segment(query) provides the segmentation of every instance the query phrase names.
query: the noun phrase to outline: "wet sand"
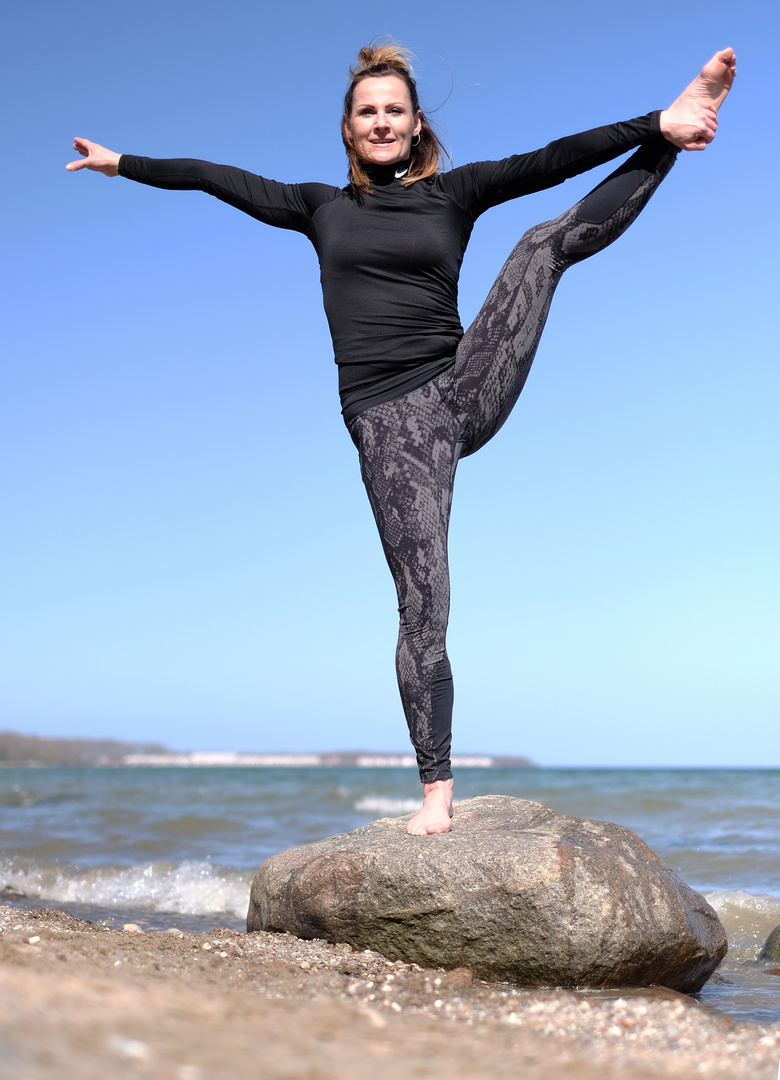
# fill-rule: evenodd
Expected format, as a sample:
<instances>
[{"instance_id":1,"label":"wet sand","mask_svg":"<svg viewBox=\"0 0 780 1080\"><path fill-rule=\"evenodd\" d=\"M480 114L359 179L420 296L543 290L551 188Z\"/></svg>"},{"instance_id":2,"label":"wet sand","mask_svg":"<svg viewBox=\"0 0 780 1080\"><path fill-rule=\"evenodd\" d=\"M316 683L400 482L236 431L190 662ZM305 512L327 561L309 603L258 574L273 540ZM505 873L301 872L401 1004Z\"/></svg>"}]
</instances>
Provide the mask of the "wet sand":
<instances>
[{"instance_id":1,"label":"wet sand","mask_svg":"<svg viewBox=\"0 0 780 1080\"><path fill-rule=\"evenodd\" d=\"M380 954L275 934L246 934L216 929L212 934L107 930L54 909L28 910L0 905L0 1076L21 1080L153 1078L157 1080L331 1080L419 1078L445 1073L454 1078L609 1080L706 1077L776 1080L780 1055L780 1025L769 1028L732 1024L702 1009L694 1000L668 990L633 991L594 1001L559 991L529 991L473 980L465 969L447 974L385 960Z\"/></svg>"}]
</instances>

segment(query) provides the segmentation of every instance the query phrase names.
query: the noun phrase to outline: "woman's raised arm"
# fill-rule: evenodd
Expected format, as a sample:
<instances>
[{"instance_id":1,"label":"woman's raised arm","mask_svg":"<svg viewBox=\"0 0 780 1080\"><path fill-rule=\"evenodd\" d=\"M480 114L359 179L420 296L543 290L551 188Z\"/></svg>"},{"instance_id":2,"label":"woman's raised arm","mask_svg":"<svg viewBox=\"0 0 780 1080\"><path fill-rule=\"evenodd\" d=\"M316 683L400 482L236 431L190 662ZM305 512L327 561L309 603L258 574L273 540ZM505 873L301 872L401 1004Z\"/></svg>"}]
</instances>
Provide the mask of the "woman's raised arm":
<instances>
[{"instance_id":1,"label":"woman's raised arm","mask_svg":"<svg viewBox=\"0 0 780 1080\"><path fill-rule=\"evenodd\" d=\"M66 169L72 172L87 168L99 172L108 177L114 177L118 175L118 164L121 155L111 151L101 145L82 138L75 137L73 147L81 154L83 159L74 161L66 165Z\"/></svg>"}]
</instances>

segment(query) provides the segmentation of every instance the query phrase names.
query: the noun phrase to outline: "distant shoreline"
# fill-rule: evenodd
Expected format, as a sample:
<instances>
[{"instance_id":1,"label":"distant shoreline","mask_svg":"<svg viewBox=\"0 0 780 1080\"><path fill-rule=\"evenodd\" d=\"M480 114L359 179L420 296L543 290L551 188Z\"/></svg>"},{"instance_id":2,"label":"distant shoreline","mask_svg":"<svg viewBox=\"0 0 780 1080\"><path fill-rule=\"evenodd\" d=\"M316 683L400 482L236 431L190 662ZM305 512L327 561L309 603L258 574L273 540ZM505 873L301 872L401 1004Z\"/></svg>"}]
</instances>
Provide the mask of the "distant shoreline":
<instances>
[{"instance_id":1,"label":"distant shoreline","mask_svg":"<svg viewBox=\"0 0 780 1080\"><path fill-rule=\"evenodd\" d=\"M416 760L412 753L363 750L307 752L172 751L162 743L130 742L112 739L50 738L0 730L0 767L92 766L97 767L310 767L415 768ZM453 757L452 764L457 767L508 768L524 768L535 767L528 757L490 754L461 754Z\"/></svg>"},{"instance_id":2,"label":"distant shoreline","mask_svg":"<svg viewBox=\"0 0 780 1080\"><path fill-rule=\"evenodd\" d=\"M410 754L370 752L312 753L278 753L270 754L227 752L202 752L180 753L167 752L163 753L133 753L116 757L103 756L81 760L52 758L38 759L0 760L0 768L49 768L53 767L94 768L196 768L219 767L310 768L416 768L416 758ZM501 755L456 755L451 760L454 768L514 769L535 768L535 764L529 758Z\"/></svg>"},{"instance_id":3,"label":"distant shoreline","mask_svg":"<svg viewBox=\"0 0 780 1080\"><path fill-rule=\"evenodd\" d=\"M408 754L366 751L347 751L343 752L308 753L275 753L271 754L226 752L206 752L147 754L142 753L125 755L120 764L135 767L161 767L168 766L191 767L302 767L415 768L417 764L414 755ZM529 758L517 756L475 754L452 756L452 767L503 768L526 768L535 767Z\"/></svg>"}]
</instances>

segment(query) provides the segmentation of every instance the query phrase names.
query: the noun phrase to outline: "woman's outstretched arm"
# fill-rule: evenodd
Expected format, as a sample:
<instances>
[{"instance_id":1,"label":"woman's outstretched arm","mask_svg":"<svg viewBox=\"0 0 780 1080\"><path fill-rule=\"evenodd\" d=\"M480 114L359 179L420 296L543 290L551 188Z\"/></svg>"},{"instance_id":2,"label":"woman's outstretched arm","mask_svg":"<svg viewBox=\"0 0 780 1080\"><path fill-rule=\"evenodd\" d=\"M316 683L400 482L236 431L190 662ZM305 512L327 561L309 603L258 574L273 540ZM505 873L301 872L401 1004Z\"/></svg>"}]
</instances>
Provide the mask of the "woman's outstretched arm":
<instances>
[{"instance_id":1,"label":"woman's outstretched arm","mask_svg":"<svg viewBox=\"0 0 780 1080\"><path fill-rule=\"evenodd\" d=\"M85 168L99 172L108 177L116 177L118 173L118 164L121 155L111 151L101 145L86 139L75 137L73 146L82 156L82 160L76 160L66 165L68 171L74 172Z\"/></svg>"},{"instance_id":2,"label":"woman's outstretched arm","mask_svg":"<svg viewBox=\"0 0 780 1080\"><path fill-rule=\"evenodd\" d=\"M110 177L119 175L147 185L169 190L201 190L267 224L311 235L313 217L319 207L339 196L341 191L331 186L315 183L293 185L276 182L238 168L197 159L155 159L115 153L98 144L82 138L75 138L73 147L82 155L82 159L71 162L65 167L72 172L87 168Z\"/></svg>"},{"instance_id":3,"label":"woman's outstretched arm","mask_svg":"<svg viewBox=\"0 0 780 1080\"><path fill-rule=\"evenodd\" d=\"M538 150L497 161L479 162L457 168L441 176L440 183L461 207L469 209L475 217L499 203L551 187L602 164L643 143L665 140L684 150L703 150L712 142L718 126L718 111L731 88L736 72L736 59L733 49L727 48L715 54L698 75L668 109L631 120L594 129L557 140Z\"/></svg>"}]
</instances>

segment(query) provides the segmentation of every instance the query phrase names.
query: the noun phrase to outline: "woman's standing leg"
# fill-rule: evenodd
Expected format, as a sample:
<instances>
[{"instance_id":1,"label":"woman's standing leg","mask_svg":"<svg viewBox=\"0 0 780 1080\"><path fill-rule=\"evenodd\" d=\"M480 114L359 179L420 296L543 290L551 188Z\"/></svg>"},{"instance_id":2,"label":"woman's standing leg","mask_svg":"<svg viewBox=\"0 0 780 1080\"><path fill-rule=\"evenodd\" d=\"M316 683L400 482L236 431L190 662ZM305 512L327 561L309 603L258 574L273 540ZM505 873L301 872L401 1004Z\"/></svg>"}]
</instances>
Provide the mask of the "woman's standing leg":
<instances>
[{"instance_id":1,"label":"woman's standing leg","mask_svg":"<svg viewBox=\"0 0 780 1080\"><path fill-rule=\"evenodd\" d=\"M359 449L361 472L397 591L400 621L396 660L398 684L411 739L426 792L435 788L451 789L450 749L453 694L451 669L446 651L446 634L449 611L449 576L447 542L453 482L460 449L458 422L447 405L442 402L435 380L402 397L367 409L350 424L350 432ZM445 800L434 815L429 815L420 832L444 831L449 828L451 800ZM408 831L418 831L413 820Z\"/></svg>"}]
</instances>

